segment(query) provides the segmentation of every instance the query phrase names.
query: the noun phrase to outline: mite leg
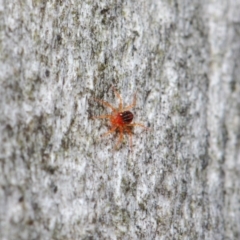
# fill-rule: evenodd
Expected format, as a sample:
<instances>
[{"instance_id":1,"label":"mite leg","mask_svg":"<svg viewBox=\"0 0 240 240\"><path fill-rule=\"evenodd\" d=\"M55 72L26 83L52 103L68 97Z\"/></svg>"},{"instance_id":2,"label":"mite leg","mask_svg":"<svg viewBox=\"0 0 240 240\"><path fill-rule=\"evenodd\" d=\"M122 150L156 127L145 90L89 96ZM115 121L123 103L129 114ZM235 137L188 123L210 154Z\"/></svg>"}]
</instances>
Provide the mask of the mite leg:
<instances>
[{"instance_id":1,"label":"mite leg","mask_svg":"<svg viewBox=\"0 0 240 240\"><path fill-rule=\"evenodd\" d=\"M123 103L122 98L118 91L113 87L112 87L115 94L119 100L119 111L122 112L123 108Z\"/></svg>"},{"instance_id":2,"label":"mite leg","mask_svg":"<svg viewBox=\"0 0 240 240\"><path fill-rule=\"evenodd\" d=\"M119 128L119 137L116 145L115 146L115 150L117 150L118 149L120 145L123 140L123 129L121 128Z\"/></svg>"},{"instance_id":3,"label":"mite leg","mask_svg":"<svg viewBox=\"0 0 240 240\"><path fill-rule=\"evenodd\" d=\"M126 128L126 131L129 136L129 145L132 152L132 133L130 129Z\"/></svg>"},{"instance_id":4,"label":"mite leg","mask_svg":"<svg viewBox=\"0 0 240 240\"><path fill-rule=\"evenodd\" d=\"M98 116L94 116L90 118L92 119L103 119L110 118L113 116L111 115L102 115Z\"/></svg>"},{"instance_id":5,"label":"mite leg","mask_svg":"<svg viewBox=\"0 0 240 240\"><path fill-rule=\"evenodd\" d=\"M134 106L135 108L136 102L136 94L135 92L132 104L128 106L125 108L124 107L124 111L126 111L132 109Z\"/></svg>"},{"instance_id":6,"label":"mite leg","mask_svg":"<svg viewBox=\"0 0 240 240\"><path fill-rule=\"evenodd\" d=\"M131 127L134 126L138 126L144 128L145 130L149 130L150 129L146 127L142 124L138 123L132 123L134 124L130 124L126 125Z\"/></svg>"},{"instance_id":7,"label":"mite leg","mask_svg":"<svg viewBox=\"0 0 240 240\"><path fill-rule=\"evenodd\" d=\"M110 130L105 133L100 136L103 137L104 137L110 134L115 131L117 127L112 127Z\"/></svg>"},{"instance_id":8,"label":"mite leg","mask_svg":"<svg viewBox=\"0 0 240 240\"><path fill-rule=\"evenodd\" d=\"M106 106L112 109L112 111L117 112L117 110L110 104L109 103L99 99L94 98L94 100L105 106Z\"/></svg>"}]
</instances>

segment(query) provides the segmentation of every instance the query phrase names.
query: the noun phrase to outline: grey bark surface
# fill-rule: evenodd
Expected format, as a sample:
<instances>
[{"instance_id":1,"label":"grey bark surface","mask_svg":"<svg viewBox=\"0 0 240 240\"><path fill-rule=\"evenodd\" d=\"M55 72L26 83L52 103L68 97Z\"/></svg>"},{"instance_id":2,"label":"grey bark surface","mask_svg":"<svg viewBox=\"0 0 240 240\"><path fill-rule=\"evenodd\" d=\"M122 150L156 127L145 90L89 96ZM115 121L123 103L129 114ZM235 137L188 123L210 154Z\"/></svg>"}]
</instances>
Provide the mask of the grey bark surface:
<instances>
[{"instance_id":1,"label":"grey bark surface","mask_svg":"<svg viewBox=\"0 0 240 240\"><path fill-rule=\"evenodd\" d=\"M240 239L240 40L240 0L200 1L194 0L174 1L158 0L122 1L118 0L62 1L34 1L0 0L0 204L0 239L195 239ZM116 106L117 100L112 91L112 85L121 92L125 105L130 103L137 92L137 104L133 111L135 121L150 127L149 132L135 127L133 138L133 150L129 151L127 135L118 151L113 150L118 138L116 133L101 139L100 135L109 129L108 121L92 120L91 117L111 112L93 99L100 98Z\"/></svg>"}]
</instances>

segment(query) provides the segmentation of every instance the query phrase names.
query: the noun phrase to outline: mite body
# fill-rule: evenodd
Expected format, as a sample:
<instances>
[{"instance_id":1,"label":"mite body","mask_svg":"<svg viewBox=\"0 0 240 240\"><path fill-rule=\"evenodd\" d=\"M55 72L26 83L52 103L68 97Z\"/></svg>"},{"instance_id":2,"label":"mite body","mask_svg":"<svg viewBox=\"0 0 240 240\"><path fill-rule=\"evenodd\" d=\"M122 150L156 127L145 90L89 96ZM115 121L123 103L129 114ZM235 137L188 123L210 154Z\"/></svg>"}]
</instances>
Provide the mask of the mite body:
<instances>
[{"instance_id":1,"label":"mite body","mask_svg":"<svg viewBox=\"0 0 240 240\"><path fill-rule=\"evenodd\" d=\"M119 100L119 104L118 108L113 107L110 103L103 101L99 99L94 99L103 105L111 109L112 113L109 115L103 115L95 117L92 118L95 119L109 119L111 124L111 127L109 131L102 135L102 136L106 136L116 131L119 132L119 136L115 149L117 149L122 142L123 140L123 134L126 133L129 135L130 142L130 146L132 149L132 128L135 126L139 126L145 129L147 129L143 124L139 123L132 123L132 121L134 117L133 113L129 110L133 108L136 104L136 93L134 96L133 103L125 107L123 107L123 103L121 95L113 88L113 90L115 94Z\"/></svg>"},{"instance_id":2,"label":"mite body","mask_svg":"<svg viewBox=\"0 0 240 240\"><path fill-rule=\"evenodd\" d=\"M113 118L111 120L112 125L116 125L120 126L120 127L124 125L129 124L132 122L133 118L133 113L129 111L123 111L125 112L117 113L115 117L113 115Z\"/></svg>"}]
</instances>

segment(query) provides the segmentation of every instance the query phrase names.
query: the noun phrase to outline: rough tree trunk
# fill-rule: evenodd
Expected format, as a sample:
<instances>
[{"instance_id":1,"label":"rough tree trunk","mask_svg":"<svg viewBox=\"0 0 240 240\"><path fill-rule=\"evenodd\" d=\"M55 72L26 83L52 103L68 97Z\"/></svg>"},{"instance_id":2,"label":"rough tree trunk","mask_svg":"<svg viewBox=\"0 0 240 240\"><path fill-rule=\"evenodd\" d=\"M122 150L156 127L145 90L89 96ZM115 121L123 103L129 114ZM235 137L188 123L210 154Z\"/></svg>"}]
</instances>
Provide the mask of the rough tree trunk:
<instances>
[{"instance_id":1,"label":"rough tree trunk","mask_svg":"<svg viewBox=\"0 0 240 240\"><path fill-rule=\"evenodd\" d=\"M0 0L0 110L0 239L7 239L205 239L240 239L240 40L240 0L199 1L195 0L174 1L154 0L113 1L109 0L34 1ZM93 98L102 98L114 104L116 100L110 86L115 86L123 96L125 104L129 104L137 91L137 104L134 110L135 121L150 126L149 132L135 127L133 139L133 150L129 151L127 136L119 150L113 151L118 136L114 135L101 139L100 135L108 130L107 121L91 120L92 115L106 114L107 110L95 102Z\"/></svg>"}]
</instances>

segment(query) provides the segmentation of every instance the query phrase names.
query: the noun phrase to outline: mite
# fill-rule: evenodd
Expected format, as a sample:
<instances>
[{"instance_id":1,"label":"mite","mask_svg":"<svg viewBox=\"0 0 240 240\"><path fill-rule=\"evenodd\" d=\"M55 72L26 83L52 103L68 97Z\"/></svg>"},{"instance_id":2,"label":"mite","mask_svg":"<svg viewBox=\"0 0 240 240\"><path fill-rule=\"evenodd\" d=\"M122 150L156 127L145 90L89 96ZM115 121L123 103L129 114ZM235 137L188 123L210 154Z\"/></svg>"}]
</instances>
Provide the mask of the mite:
<instances>
[{"instance_id":1,"label":"mite","mask_svg":"<svg viewBox=\"0 0 240 240\"><path fill-rule=\"evenodd\" d=\"M123 103L121 95L116 91L114 87L112 87L113 90L115 94L119 101L119 104L117 108L114 107L109 103L99 99L94 100L98 102L104 106L105 106L111 109L112 111L110 115L104 115L93 117L93 119L109 119L111 126L110 130L103 134L102 137L106 136L114 132L118 132L119 136L117 142L114 149L118 149L122 142L124 133L127 133L129 136L129 143L131 150L132 148L132 128L135 126L139 126L147 130L147 127L140 123L132 123L134 116L132 112L129 110L132 109L136 104L136 94L134 95L133 102L129 105L125 107L123 107Z\"/></svg>"}]
</instances>

